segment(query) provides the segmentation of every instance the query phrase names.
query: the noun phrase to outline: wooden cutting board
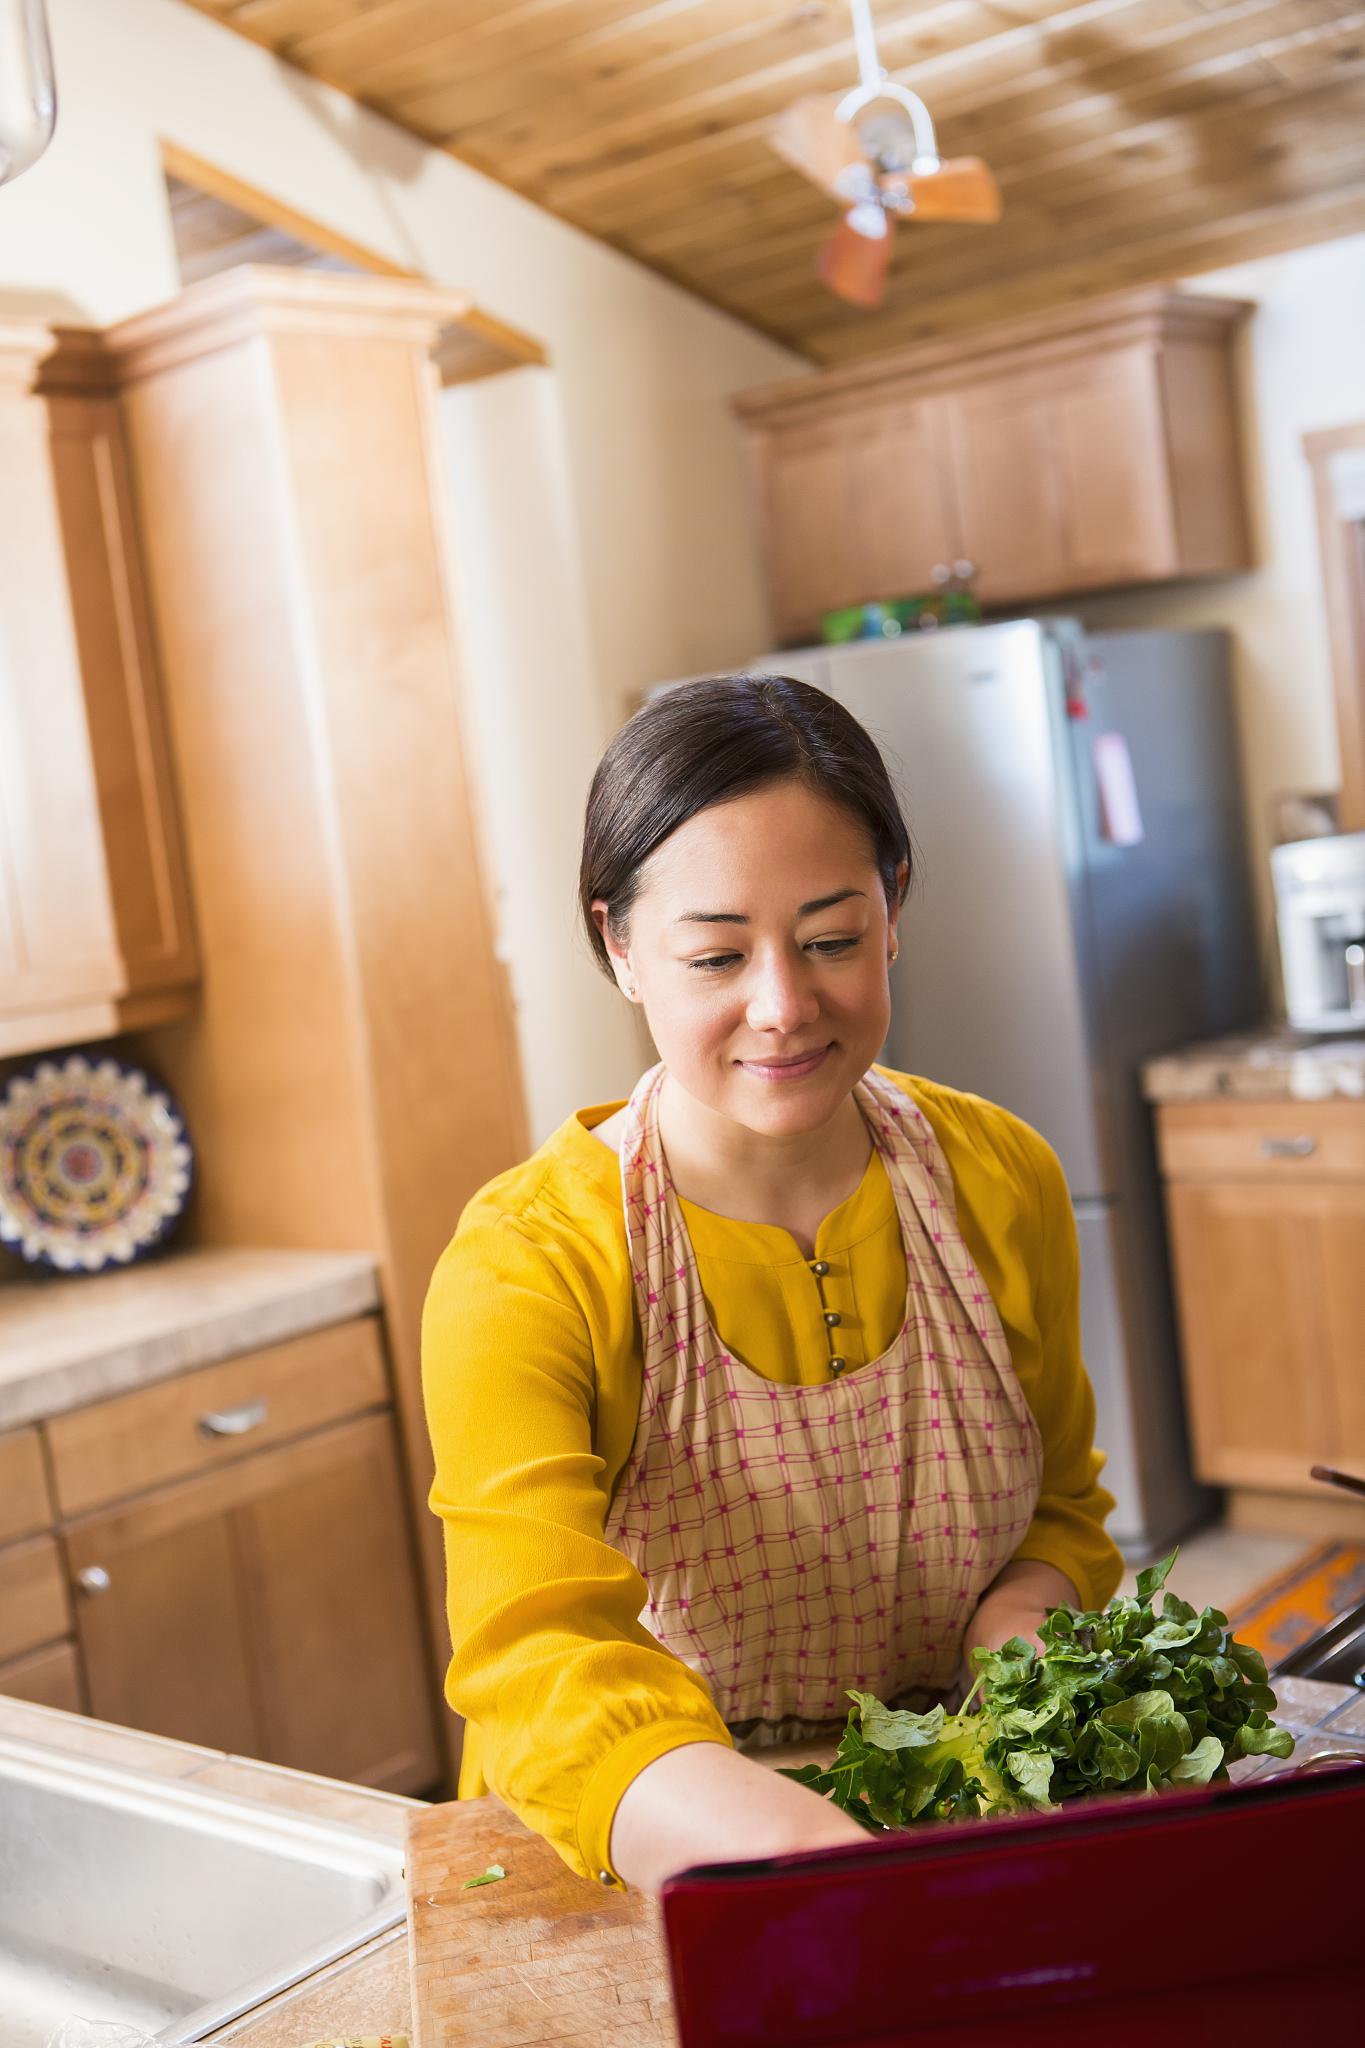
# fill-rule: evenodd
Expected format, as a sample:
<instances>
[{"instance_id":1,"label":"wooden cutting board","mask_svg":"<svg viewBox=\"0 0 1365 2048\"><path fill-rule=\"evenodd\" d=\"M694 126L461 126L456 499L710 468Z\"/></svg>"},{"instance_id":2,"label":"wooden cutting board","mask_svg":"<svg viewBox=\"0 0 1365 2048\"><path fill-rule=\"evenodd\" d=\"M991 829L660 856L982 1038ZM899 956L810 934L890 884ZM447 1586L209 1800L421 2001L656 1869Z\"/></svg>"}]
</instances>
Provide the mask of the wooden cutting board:
<instances>
[{"instance_id":1,"label":"wooden cutting board","mask_svg":"<svg viewBox=\"0 0 1365 2048\"><path fill-rule=\"evenodd\" d=\"M529 1832L495 1797L425 1808L409 1817L407 1853L414 2048L677 2048L659 1907L643 1894L612 1890L574 1875L545 1841ZM506 1868L506 1879L467 1891L464 1883L496 1862Z\"/></svg>"}]
</instances>

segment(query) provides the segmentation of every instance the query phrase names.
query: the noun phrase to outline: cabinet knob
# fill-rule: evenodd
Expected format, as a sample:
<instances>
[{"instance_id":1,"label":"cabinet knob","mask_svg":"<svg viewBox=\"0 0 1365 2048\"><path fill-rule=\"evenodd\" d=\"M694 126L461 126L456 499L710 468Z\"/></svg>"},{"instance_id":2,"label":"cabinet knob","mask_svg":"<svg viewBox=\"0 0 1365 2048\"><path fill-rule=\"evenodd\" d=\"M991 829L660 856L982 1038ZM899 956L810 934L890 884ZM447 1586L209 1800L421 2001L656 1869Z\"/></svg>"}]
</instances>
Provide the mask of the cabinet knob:
<instances>
[{"instance_id":1,"label":"cabinet knob","mask_svg":"<svg viewBox=\"0 0 1365 2048\"><path fill-rule=\"evenodd\" d=\"M237 1437L250 1433L266 1421L268 1412L267 1402L263 1399L256 1399L227 1410L207 1413L200 1417L199 1428L201 1434L209 1439Z\"/></svg>"},{"instance_id":2,"label":"cabinet knob","mask_svg":"<svg viewBox=\"0 0 1365 2048\"><path fill-rule=\"evenodd\" d=\"M1300 1159L1309 1157L1317 1151L1317 1140L1309 1134L1286 1136L1264 1136L1259 1142L1260 1155L1267 1158L1289 1158Z\"/></svg>"},{"instance_id":3,"label":"cabinet knob","mask_svg":"<svg viewBox=\"0 0 1365 2048\"><path fill-rule=\"evenodd\" d=\"M104 1567L96 1565L82 1569L76 1575L76 1584L83 1593L89 1596L105 1593L110 1589L111 1583L110 1575Z\"/></svg>"}]
</instances>

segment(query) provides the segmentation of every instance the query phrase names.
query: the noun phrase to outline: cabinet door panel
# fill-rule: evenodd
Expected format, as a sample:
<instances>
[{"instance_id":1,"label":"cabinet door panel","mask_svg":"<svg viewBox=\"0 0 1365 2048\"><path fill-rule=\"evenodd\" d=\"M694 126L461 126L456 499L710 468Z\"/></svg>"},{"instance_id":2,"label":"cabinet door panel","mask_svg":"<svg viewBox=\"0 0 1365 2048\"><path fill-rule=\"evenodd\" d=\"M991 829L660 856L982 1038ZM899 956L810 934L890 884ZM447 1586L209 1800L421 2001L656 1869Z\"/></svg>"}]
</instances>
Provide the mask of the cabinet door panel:
<instances>
[{"instance_id":1,"label":"cabinet door panel","mask_svg":"<svg viewBox=\"0 0 1365 2048\"><path fill-rule=\"evenodd\" d=\"M27 1429L0 1437L0 1543L49 1526L53 1519L37 1429Z\"/></svg>"},{"instance_id":2,"label":"cabinet door panel","mask_svg":"<svg viewBox=\"0 0 1365 2048\"><path fill-rule=\"evenodd\" d=\"M103 850L127 987L143 991L188 984L197 973L185 868L159 684L155 667L123 439L115 400L67 394L50 399L52 474L63 534L70 608L78 649L103 832Z\"/></svg>"},{"instance_id":3,"label":"cabinet door panel","mask_svg":"<svg viewBox=\"0 0 1365 2048\"><path fill-rule=\"evenodd\" d=\"M1055 376L1036 374L986 381L954 396L950 402L963 548L978 570L976 587L983 601L993 604L1062 589L1062 566L1067 554L1061 473L1056 459Z\"/></svg>"},{"instance_id":4,"label":"cabinet door panel","mask_svg":"<svg viewBox=\"0 0 1365 2048\"><path fill-rule=\"evenodd\" d=\"M76 1713L83 1711L79 1671L75 1649L71 1643L65 1642L32 1653L0 1666L0 1695Z\"/></svg>"},{"instance_id":5,"label":"cabinet door panel","mask_svg":"<svg viewBox=\"0 0 1365 2048\"><path fill-rule=\"evenodd\" d=\"M1055 459L1060 469L1066 552L1058 588L1079 589L1170 577L1177 572L1176 539L1164 450L1164 435L1156 363L1148 349L1132 349L1086 362L1068 363L1058 378L1055 408Z\"/></svg>"},{"instance_id":6,"label":"cabinet door panel","mask_svg":"<svg viewBox=\"0 0 1365 2048\"><path fill-rule=\"evenodd\" d=\"M47 414L43 401L8 381L0 361L0 643L0 1013L15 1013L121 993L121 968L104 861L99 809L76 645L67 600L66 567L48 452Z\"/></svg>"},{"instance_id":7,"label":"cabinet door panel","mask_svg":"<svg viewBox=\"0 0 1365 2048\"><path fill-rule=\"evenodd\" d=\"M92 1712L104 1718L278 1763L400 1790L429 1787L439 1776L435 1728L438 1689L426 1666L391 1417L382 1415L338 1426L81 1522L67 1536L72 1573L100 1565L110 1575L108 1590L78 1597L78 1619Z\"/></svg>"},{"instance_id":8,"label":"cabinet door panel","mask_svg":"<svg viewBox=\"0 0 1365 2048\"><path fill-rule=\"evenodd\" d=\"M92 1712L97 1718L217 1749L256 1755L258 1717L252 1688L235 1553L236 1530L214 1502L198 1502L187 1491L170 1505L144 1506L90 1525L69 1540L68 1553L73 1575L92 1567L109 1573L108 1590L76 1593L77 1623Z\"/></svg>"},{"instance_id":9,"label":"cabinet door panel","mask_svg":"<svg viewBox=\"0 0 1365 2048\"><path fill-rule=\"evenodd\" d=\"M58 1547L52 1536L42 1535L0 1550L0 1659L7 1659L67 1634L71 1625Z\"/></svg>"},{"instance_id":10,"label":"cabinet door panel","mask_svg":"<svg viewBox=\"0 0 1365 2048\"><path fill-rule=\"evenodd\" d=\"M440 1776L433 1736L432 1685L426 1671L407 1535L400 1504L405 1497L390 1426L385 1418L373 1418L307 1455L301 1445L288 1483L261 1497L240 1528L242 1585L260 1691L265 1755L275 1763L397 1790L427 1788Z\"/></svg>"},{"instance_id":11,"label":"cabinet door panel","mask_svg":"<svg viewBox=\"0 0 1365 2048\"><path fill-rule=\"evenodd\" d=\"M769 555L774 589L775 627L784 642L817 635L822 612L854 600L850 594L862 580L853 537L848 458L843 435L835 424L817 430L793 430L775 437L765 455L765 492Z\"/></svg>"},{"instance_id":12,"label":"cabinet door panel","mask_svg":"<svg viewBox=\"0 0 1365 2048\"><path fill-rule=\"evenodd\" d=\"M1359 1315L1365 1296L1358 1274L1349 1283L1354 1292L1333 1295L1365 1238L1365 1188L1283 1187L1246 1183L1173 1184L1168 1190L1185 1372L1197 1472L1205 1480L1226 1484L1309 1492L1308 1468L1313 1462L1347 1456L1347 1438L1360 1427L1361 1404L1348 1390L1360 1377Z\"/></svg>"},{"instance_id":13,"label":"cabinet door panel","mask_svg":"<svg viewBox=\"0 0 1365 2048\"><path fill-rule=\"evenodd\" d=\"M860 586L850 594L853 601L896 598L932 589L934 567L953 561L962 554L947 442L947 412L941 402L924 400L887 407L849 418L846 429L851 517Z\"/></svg>"}]
</instances>

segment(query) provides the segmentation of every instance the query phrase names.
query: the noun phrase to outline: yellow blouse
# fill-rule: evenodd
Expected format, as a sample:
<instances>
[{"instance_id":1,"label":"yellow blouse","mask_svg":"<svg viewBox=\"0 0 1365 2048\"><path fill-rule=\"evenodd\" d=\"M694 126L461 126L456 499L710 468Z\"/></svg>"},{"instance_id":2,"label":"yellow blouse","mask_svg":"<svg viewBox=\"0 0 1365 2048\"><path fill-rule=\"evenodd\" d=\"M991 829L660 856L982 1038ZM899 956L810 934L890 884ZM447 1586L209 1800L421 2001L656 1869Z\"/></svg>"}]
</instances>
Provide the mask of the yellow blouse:
<instances>
[{"instance_id":1,"label":"yellow blouse","mask_svg":"<svg viewBox=\"0 0 1365 2048\"><path fill-rule=\"evenodd\" d=\"M461 1796L492 1789L581 1874L608 1871L610 1830L620 1796L645 1765L688 1740L730 1740L703 1682L639 1625L646 1590L637 1572L603 1537L608 1506L632 1445L643 1374L616 1154L590 1134L620 1103L580 1110L527 1161L494 1179L470 1201L431 1281L423 1323L423 1382L437 1470L430 1503L444 1523L452 1647L445 1695L467 1722ZM1104 1459L1093 1447L1094 1401L1079 1349L1079 1260L1070 1200L1056 1154L1036 1132L1000 1107L916 1077L889 1073L928 1116L953 1174L961 1232L991 1292L1044 1447L1043 1496L1017 1557L1046 1560L1069 1576L1085 1605L1102 1604L1119 1584L1122 1559L1102 1527L1113 1499L1097 1482ZM833 1347L823 1310L839 1310L838 1349L850 1372L887 1349L904 1316L907 1273L890 1183L876 1151L858 1188L821 1223L813 1256L830 1266L819 1281L790 1233L682 1204L713 1324L725 1345L773 1381L810 1384L828 1378Z\"/></svg>"}]
</instances>

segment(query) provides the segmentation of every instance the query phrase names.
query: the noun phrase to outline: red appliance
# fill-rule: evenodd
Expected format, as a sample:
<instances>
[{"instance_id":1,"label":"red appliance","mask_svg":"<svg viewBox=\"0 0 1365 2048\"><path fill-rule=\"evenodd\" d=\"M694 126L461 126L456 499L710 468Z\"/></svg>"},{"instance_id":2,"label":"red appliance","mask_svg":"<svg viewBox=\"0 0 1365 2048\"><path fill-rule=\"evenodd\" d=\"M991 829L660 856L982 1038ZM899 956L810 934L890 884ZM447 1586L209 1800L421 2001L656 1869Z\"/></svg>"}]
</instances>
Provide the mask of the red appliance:
<instances>
[{"instance_id":1,"label":"red appliance","mask_svg":"<svg viewBox=\"0 0 1365 2048\"><path fill-rule=\"evenodd\" d=\"M1001 2048L1151 2048L1162 2041L1235 2038L1324 2040L1331 2025L1345 2041L1365 2034L1365 1897L1359 1866L1365 1835L1365 1769L1348 1767L1245 1785L1098 1801L1047 1814L929 1828L846 1850L690 1871L666 1885L662 1898L680 2046L684 2048Z\"/></svg>"}]
</instances>

